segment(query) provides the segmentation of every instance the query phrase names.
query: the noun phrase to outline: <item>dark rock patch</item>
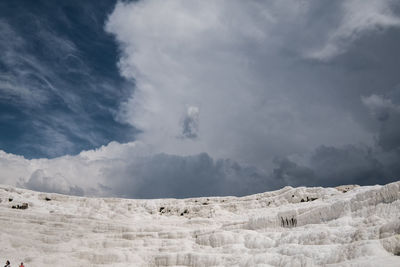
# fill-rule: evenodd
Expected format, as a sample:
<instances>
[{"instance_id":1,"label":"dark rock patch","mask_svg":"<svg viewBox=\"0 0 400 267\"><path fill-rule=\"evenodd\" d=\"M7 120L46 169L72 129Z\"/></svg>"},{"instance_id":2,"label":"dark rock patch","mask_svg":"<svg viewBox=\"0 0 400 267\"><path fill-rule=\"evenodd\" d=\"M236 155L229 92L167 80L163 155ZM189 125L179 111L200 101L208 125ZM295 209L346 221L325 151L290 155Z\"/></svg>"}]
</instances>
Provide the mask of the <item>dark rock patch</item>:
<instances>
[{"instance_id":1,"label":"dark rock patch","mask_svg":"<svg viewBox=\"0 0 400 267\"><path fill-rule=\"evenodd\" d=\"M281 226L285 228L289 228L296 227L297 225L297 219L296 217L286 218L288 217L284 218L282 217L280 218L281 222Z\"/></svg>"},{"instance_id":2,"label":"dark rock patch","mask_svg":"<svg viewBox=\"0 0 400 267\"><path fill-rule=\"evenodd\" d=\"M28 203L24 203L21 205L14 205L13 204L12 209L20 209L24 210L28 208Z\"/></svg>"}]
</instances>

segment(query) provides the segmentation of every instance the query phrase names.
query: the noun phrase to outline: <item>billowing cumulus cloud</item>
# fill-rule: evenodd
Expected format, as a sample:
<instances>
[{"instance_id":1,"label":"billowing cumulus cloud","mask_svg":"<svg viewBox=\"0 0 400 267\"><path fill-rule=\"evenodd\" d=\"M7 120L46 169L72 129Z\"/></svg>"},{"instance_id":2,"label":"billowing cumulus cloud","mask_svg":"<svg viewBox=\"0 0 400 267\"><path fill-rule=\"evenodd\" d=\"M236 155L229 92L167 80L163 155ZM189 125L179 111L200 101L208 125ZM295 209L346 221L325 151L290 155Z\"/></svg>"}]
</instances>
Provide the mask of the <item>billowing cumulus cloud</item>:
<instances>
[{"instance_id":1,"label":"billowing cumulus cloud","mask_svg":"<svg viewBox=\"0 0 400 267\"><path fill-rule=\"evenodd\" d=\"M136 79L136 88L131 98L124 104L121 117L143 131L140 140L153 145L163 152L182 155L205 152L213 156L233 159L266 167L274 157L306 152L322 145L344 145L357 142L372 143L373 134L366 132L357 120L351 106L338 108L338 104L348 97L349 84L333 83L332 78L337 75L336 68L324 69L324 62L332 57L346 52L346 48L365 34L376 34L376 30L399 27L399 19L390 9L396 3L389 1L336 1L332 3L317 1L230 1L206 2L173 0L169 1L149 0L136 2L119 2L109 19L105 29L116 36L122 50L119 66L121 74L128 79ZM196 124L186 115L188 106L198 107L200 111ZM183 135L194 135L188 126L196 125L196 141L177 138L182 135L182 116L184 130ZM360 94L349 96L361 107ZM322 59L320 63L313 63L313 59Z\"/></svg>"},{"instance_id":2,"label":"billowing cumulus cloud","mask_svg":"<svg viewBox=\"0 0 400 267\"><path fill-rule=\"evenodd\" d=\"M17 184L17 185L28 188L34 190L45 192L49 192L65 194L79 195L83 195L84 191L80 188L76 186L71 186L69 182L62 174L58 173L50 176L46 176L46 172L40 169L36 169L32 174L27 182L21 184Z\"/></svg>"},{"instance_id":3,"label":"billowing cumulus cloud","mask_svg":"<svg viewBox=\"0 0 400 267\"><path fill-rule=\"evenodd\" d=\"M0 164L2 168L0 175L0 183L12 184L39 191L81 195L119 196L140 198L167 197L183 197L213 195L244 195L281 187L283 183L273 179L255 168L241 165L231 160L214 159L205 153L188 156L182 156L151 153L152 148L138 142L123 144L113 142L96 150L82 152L76 156L66 156L53 159L39 159L29 160L2 152L0 156Z\"/></svg>"}]
</instances>

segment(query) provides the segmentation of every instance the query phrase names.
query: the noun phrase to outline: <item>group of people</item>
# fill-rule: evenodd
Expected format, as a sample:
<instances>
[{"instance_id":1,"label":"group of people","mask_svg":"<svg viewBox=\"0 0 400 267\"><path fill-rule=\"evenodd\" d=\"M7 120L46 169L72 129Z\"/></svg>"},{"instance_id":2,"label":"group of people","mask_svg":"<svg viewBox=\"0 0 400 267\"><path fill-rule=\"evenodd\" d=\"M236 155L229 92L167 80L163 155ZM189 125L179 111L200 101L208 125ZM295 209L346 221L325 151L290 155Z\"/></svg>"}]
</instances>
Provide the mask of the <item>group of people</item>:
<instances>
[{"instance_id":1,"label":"group of people","mask_svg":"<svg viewBox=\"0 0 400 267\"><path fill-rule=\"evenodd\" d=\"M281 226L284 227L296 227L297 225L297 219L293 217L290 219L281 217Z\"/></svg>"},{"instance_id":2,"label":"group of people","mask_svg":"<svg viewBox=\"0 0 400 267\"><path fill-rule=\"evenodd\" d=\"M7 259L6 264L4 267L11 267L10 261L8 260ZM20 263L19 267L25 267L22 261L21 264Z\"/></svg>"}]
</instances>

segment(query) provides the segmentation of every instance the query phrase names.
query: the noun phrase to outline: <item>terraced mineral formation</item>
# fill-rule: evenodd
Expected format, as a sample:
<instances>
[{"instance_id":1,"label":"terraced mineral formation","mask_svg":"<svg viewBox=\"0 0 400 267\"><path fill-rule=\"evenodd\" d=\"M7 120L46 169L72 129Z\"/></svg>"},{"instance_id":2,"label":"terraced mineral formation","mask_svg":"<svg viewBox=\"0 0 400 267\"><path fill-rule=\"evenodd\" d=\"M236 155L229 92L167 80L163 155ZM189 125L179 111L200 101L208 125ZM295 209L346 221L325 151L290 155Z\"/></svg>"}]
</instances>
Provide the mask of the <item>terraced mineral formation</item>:
<instances>
[{"instance_id":1,"label":"terraced mineral formation","mask_svg":"<svg viewBox=\"0 0 400 267\"><path fill-rule=\"evenodd\" d=\"M88 198L36 192L0 185L0 260L8 259L15 265L22 261L29 266L239 266L400 266L400 181L382 186L344 186L336 188L298 188L286 187L280 190L243 197L211 197L207 198L139 200L108 198Z\"/></svg>"}]
</instances>

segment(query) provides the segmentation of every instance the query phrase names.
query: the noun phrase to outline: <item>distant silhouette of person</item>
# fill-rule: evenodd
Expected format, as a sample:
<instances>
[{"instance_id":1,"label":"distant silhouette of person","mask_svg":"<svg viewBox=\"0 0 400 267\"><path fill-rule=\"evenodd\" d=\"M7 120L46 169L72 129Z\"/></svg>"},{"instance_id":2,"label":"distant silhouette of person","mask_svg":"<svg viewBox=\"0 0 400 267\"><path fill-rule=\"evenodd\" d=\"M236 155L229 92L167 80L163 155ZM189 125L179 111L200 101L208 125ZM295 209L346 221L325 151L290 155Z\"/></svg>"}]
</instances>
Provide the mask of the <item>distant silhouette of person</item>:
<instances>
[{"instance_id":1,"label":"distant silhouette of person","mask_svg":"<svg viewBox=\"0 0 400 267\"><path fill-rule=\"evenodd\" d=\"M7 259L6 264L4 267L10 267L11 265L10 266L10 261L8 260Z\"/></svg>"},{"instance_id":2,"label":"distant silhouette of person","mask_svg":"<svg viewBox=\"0 0 400 267\"><path fill-rule=\"evenodd\" d=\"M25 267L22 261L19 267Z\"/></svg>"}]
</instances>

